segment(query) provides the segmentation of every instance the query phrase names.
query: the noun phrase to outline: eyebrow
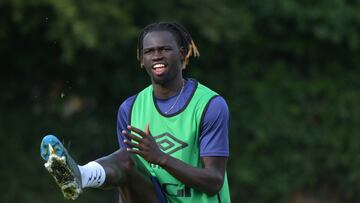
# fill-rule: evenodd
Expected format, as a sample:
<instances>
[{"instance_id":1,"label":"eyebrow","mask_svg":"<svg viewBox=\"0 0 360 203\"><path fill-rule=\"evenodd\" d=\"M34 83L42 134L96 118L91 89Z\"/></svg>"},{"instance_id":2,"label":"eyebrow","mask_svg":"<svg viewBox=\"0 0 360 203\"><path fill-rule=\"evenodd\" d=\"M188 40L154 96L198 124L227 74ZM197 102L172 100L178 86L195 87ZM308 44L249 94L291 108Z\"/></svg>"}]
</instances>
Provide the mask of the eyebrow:
<instances>
[{"instance_id":1,"label":"eyebrow","mask_svg":"<svg viewBox=\"0 0 360 203\"><path fill-rule=\"evenodd\" d=\"M164 45L160 46L156 46L148 47L144 47L143 50L148 50L160 48L168 48L166 47L170 48L174 48L170 45Z\"/></svg>"}]
</instances>

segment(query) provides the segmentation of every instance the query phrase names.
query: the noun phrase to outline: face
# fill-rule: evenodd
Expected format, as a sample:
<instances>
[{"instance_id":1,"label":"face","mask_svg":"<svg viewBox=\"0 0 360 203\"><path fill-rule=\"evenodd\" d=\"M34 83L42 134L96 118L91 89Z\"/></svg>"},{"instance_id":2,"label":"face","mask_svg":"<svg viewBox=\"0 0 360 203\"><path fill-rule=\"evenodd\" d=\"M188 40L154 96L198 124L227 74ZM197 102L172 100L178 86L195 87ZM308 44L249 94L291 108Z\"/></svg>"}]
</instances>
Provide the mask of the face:
<instances>
[{"instance_id":1,"label":"face","mask_svg":"<svg viewBox=\"0 0 360 203\"><path fill-rule=\"evenodd\" d=\"M166 31L153 31L147 34L146 34L143 40L143 50L141 59L143 64L153 83L162 85L170 82L176 79L182 78L182 71L183 55L180 48L177 43L175 37L170 32Z\"/></svg>"}]
</instances>

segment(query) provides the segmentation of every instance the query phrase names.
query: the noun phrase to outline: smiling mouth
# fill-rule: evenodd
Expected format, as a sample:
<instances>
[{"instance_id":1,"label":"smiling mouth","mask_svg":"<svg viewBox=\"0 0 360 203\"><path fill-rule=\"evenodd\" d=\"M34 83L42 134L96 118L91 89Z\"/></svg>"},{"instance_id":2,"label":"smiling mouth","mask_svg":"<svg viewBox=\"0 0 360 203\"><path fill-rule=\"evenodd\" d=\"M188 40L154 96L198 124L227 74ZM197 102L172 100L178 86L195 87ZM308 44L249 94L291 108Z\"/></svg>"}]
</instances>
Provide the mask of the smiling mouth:
<instances>
[{"instance_id":1,"label":"smiling mouth","mask_svg":"<svg viewBox=\"0 0 360 203\"><path fill-rule=\"evenodd\" d=\"M160 76L164 73L166 69L166 65L162 63L158 63L160 64L156 64L152 66L152 69L155 74L155 75Z\"/></svg>"}]
</instances>

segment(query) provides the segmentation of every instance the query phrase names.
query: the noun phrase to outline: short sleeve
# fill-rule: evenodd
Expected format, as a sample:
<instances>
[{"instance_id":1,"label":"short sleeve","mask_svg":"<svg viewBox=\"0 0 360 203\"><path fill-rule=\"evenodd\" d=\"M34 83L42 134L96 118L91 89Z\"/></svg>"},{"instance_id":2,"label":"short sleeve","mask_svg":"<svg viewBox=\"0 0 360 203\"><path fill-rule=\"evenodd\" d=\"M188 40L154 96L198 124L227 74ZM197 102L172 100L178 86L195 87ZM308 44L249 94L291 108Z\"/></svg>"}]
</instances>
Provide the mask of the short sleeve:
<instances>
[{"instance_id":1,"label":"short sleeve","mask_svg":"<svg viewBox=\"0 0 360 203\"><path fill-rule=\"evenodd\" d=\"M127 130L127 127L129 124L130 115L131 109L136 97L136 95L135 95L126 99L120 106L118 111L117 120L117 135L120 148L126 148L125 144L123 142L125 138L124 137L121 132L123 131L121 130Z\"/></svg>"},{"instance_id":2,"label":"short sleeve","mask_svg":"<svg viewBox=\"0 0 360 203\"><path fill-rule=\"evenodd\" d=\"M200 157L211 156L218 156L229 157L229 142L228 138L229 126L229 117L230 117L227 103L226 102L223 97L219 96L214 96L209 102L204 112L203 117L201 121L201 128L199 140L200 146Z\"/></svg>"}]
</instances>

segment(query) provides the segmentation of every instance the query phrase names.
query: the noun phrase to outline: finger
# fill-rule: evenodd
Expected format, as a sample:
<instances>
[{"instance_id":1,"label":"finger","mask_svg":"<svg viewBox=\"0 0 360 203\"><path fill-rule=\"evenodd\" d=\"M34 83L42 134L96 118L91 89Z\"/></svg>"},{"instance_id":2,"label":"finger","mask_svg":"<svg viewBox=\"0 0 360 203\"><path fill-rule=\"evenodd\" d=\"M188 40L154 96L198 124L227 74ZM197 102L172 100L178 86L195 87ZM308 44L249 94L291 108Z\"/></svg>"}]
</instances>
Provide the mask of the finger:
<instances>
[{"instance_id":1,"label":"finger","mask_svg":"<svg viewBox=\"0 0 360 203\"><path fill-rule=\"evenodd\" d=\"M135 141L139 142L143 141L141 140L143 139L135 135L124 130L123 129L122 134L128 138L129 139L135 140Z\"/></svg>"},{"instance_id":2,"label":"finger","mask_svg":"<svg viewBox=\"0 0 360 203\"><path fill-rule=\"evenodd\" d=\"M124 140L124 144L126 144L131 148L139 148L139 144L132 142L128 140Z\"/></svg>"},{"instance_id":3,"label":"finger","mask_svg":"<svg viewBox=\"0 0 360 203\"><path fill-rule=\"evenodd\" d=\"M143 156L143 153L140 151L135 149L127 148L126 150L131 153L137 154L141 156Z\"/></svg>"},{"instance_id":4,"label":"finger","mask_svg":"<svg viewBox=\"0 0 360 203\"><path fill-rule=\"evenodd\" d=\"M128 128L130 130L135 132L141 136L142 137L146 137L147 135L145 132L135 127L129 125Z\"/></svg>"},{"instance_id":5,"label":"finger","mask_svg":"<svg viewBox=\"0 0 360 203\"><path fill-rule=\"evenodd\" d=\"M149 123L146 125L145 132L145 133L151 136L150 128Z\"/></svg>"}]
</instances>

